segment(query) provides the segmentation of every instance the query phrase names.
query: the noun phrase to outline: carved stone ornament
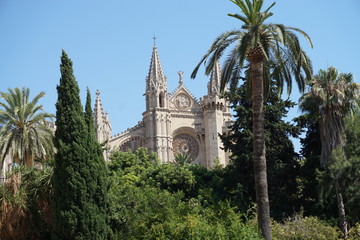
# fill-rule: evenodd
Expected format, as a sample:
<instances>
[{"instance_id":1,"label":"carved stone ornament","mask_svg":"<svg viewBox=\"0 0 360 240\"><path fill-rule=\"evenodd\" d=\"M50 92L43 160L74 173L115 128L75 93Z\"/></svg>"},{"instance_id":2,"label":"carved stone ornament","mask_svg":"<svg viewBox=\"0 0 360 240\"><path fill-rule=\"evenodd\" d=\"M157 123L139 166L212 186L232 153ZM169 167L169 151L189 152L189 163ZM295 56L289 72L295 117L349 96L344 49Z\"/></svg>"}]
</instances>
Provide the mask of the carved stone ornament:
<instances>
[{"instance_id":1,"label":"carved stone ornament","mask_svg":"<svg viewBox=\"0 0 360 240\"><path fill-rule=\"evenodd\" d=\"M199 153L199 146L195 138L188 134L182 133L183 134L176 135L173 140L173 152L175 157L178 154L184 154L184 153L188 155L194 160L196 159Z\"/></svg>"},{"instance_id":2,"label":"carved stone ornament","mask_svg":"<svg viewBox=\"0 0 360 240\"><path fill-rule=\"evenodd\" d=\"M191 102L190 98L185 94L184 93L180 93L176 96L175 101L175 106L180 110L186 110L190 108Z\"/></svg>"}]
</instances>

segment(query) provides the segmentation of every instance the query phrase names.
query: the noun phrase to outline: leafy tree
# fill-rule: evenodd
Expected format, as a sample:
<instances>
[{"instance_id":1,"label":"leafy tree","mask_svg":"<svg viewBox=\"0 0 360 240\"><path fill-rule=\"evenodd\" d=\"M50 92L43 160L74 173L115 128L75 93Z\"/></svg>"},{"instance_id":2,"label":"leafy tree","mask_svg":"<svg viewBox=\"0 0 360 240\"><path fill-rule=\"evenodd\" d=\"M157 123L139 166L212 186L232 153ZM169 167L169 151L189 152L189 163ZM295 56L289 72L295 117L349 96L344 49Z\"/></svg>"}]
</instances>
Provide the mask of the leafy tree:
<instances>
[{"instance_id":1,"label":"leafy tree","mask_svg":"<svg viewBox=\"0 0 360 240\"><path fill-rule=\"evenodd\" d=\"M80 100L78 85L73 74L72 62L64 51L62 51L60 70L61 74L60 83L57 87L58 95L58 99L56 105L56 121L55 144L57 148L53 178L53 188L54 192L53 203L53 228L52 237L55 239L107 239L110 233L107 223L107 192L108 188L106 168L99 145L95 142L93 130L89 121L85 122L85 118L89 119L89 109L87 109L87 117L85 117Z\"/></svg>"},{"instance_id":2,"label":"leafy tree","mask_svg":"<svg viewBox=\"0 0 360 240\"><path fill-rule=\"evenodd\" d=\"M246 224L240 215L235 213L234 209L229 204L222 202L204 206L200 198L189 197L189 190L193 189L195 184L193 172L188 170L194 167L199 167L206 172L206 168L196 165L159 164L154 153L150 153L144 148L140 148L133 152L116 152L112 154L109 164L110 173L113 180L111 191L112 195L111 214L111 227L119 239L250 239L260 239L255 227Z\"/></svg>"},{"instance_id":3,"label":"leafy tree","mask_svg":"<svg viewBox=\"0 0 360 240\"><path fill-rule=\"evenodd\" d=\"M345 116L352 113L358 105L358 102L360 90L360 85L353 82L353 77L351 73L347 74L341 74L335 67L330 67L326 70L320 70L317 75L316 74L310 83L311 89L300 98L300 107L303 111L308 113L314 120L319 122L320 137L322 146L321 148L320 163L323 168L328 167L332 161L331 155L334 149L339 148L340 153L345 157L343 150L345 145L344 130L344 122ZM335 187L339 213L339 217L341 228L345 236L347 236L347 224L345 216L345 212L343 194L337 177L335 177L333 183ZM343 157L337 156L334 158L341 158ZM335 169L331 170L329 171L336 171Z\"/></svg>"},{"instance_id":4,"label":"leafy tree","mask_svg":"<svg viewBox=\"0 0 360 240\"><path fill-rule=\"evenodd\" d=\"M318 178L318 174L320 166L321 143L318 122L313 122L307 113L298 117L294 119L294 120L301 129L306 129L305 137L300 139L302 147L300 151L301 156L301 166L300 173L298 181L299 181L300 189L298 193L298 197L304 210L304 215L320 216L324 212L322 208L319 203L318 188L319 183ZM331 211L327 210L326 212L328 213Z\"/></svg>"},{"instance_id":5,"label":"leafy tree","mask_svg":"<svg viewBox=\"0 0 360 240\"><path fill-rule=\"evenodd\" d=\"M360 176L360 150L359 146L360 138L360 117L357 113L354 119L348 118L345 119L345 130L346 138L345 153L340 148L336 148L332 154L332 163L322 172L320 176L321 196L323 201L329 198L332 193L338 189L343 193L344 201L343 200L344 207L348 213L348 218L353 222L360 222L360 216L359 206L360 198L360 186L359 182Z\"/></svg>"},{"instance_id":6,"label":"leafy tree","mask_svg":"<svg viewBox=\"0 0 360 240\"><path fill-rule=\"evenodd\" d=\"M298 187L298 179L300 167L299 157L294 148L289 136L298 137L301 129L282 119L295 104L289 100L282 101L279 96L276 89L273 88L264 104L264 120L265 140L267 147L266 155L267 161L267 167L269 182L269 189L270 201L272 208L272 215L274 218L281 219L284 213L288 214L292 214L294 210L299 210ZM236 200L243 210L247 210L255 200L254 179L252 168L252 114L251 101L246 98L246 86L242 85L229 95L229 99L234 112L235 120L232 126L232 130L229 135L221 137L224 143L225 149L232 151L232 157L230 165L225 169L224 180L228 192L233 192L233 196ZM283 180L286 175L286 181Z\"/></svg>"},{"instance_id":7,"label":"leafy tree","mask_svg":"<svg viewBox=\"0 0 360 240\"><path fill-rule=\"evenodd\" d=\"M54 153L54 148L52 139L53 135L49 127L49 121L52 119L53 115L42 111L43 107L37 103L46 94L42 91L31 100L29 98L30 92L30 88L14 89L8 89L8 92L1 92L0 95L4 102L0 102L0 148L1 170L3 167L3 161L8 154L11 154L13 161L19 164L27 166L33 166L35 160L43 160L51 157Z\"/></svg>"},{"instance_id":8,"label":"leafy tree","mask_svg":"<svg viewBox=\"0 0 360 240\"><path fill-rule=\"evenodd\" d=\"M134 184L140 187L145 186L149 186L173 192L183 191L185 193L189 193L192 189L195 183L195 179L192 173L188 168L188 165L183 166L170 163L166 164L160 164L154 153L148 153L147 148L140 148L133 152L114 152L111 157L111 161L109 164L110 173L118 179L118 181L125 185Z\"/></svg>"},{"instance_id":9,"label":"leafy tree","mask_svg":"<svg viewBox=\"0 0 360 240\"><path fill-rule=\"evenodd\" d=\"M234 46L230 51L229 57L226 59L223 71L221 84L223 89L227 82L237 85L241 72L245 67L247 74L246 82L251 91L253 114L253 157L255 184L258 213L258 221L259 227L265 239L271 239L270 214L266 168L263 103L264 99L264 93L268 92L270 84L270 79L276 79L278 86L281 90L285 81L288 87L288 93L290 93L292 80L293 75L300 89L304 91L305 79L310 79L312 74L312 69L310 60L300 46L296 32L302 34L311 43L310 39L306 33L299 29L285 26L281 24L268 24L264 22L273 15L269 10L276 4L274 3L262 13L263 0L230 0L239 7L243 15L235 14L228 14L244 23L240 30L235 30L224 33L218 37L196 67L191 76L195 78L197 72L202 63L206 61L206 74L210 74L215 64L230 46Z\"/></svg>"}]
</instances>

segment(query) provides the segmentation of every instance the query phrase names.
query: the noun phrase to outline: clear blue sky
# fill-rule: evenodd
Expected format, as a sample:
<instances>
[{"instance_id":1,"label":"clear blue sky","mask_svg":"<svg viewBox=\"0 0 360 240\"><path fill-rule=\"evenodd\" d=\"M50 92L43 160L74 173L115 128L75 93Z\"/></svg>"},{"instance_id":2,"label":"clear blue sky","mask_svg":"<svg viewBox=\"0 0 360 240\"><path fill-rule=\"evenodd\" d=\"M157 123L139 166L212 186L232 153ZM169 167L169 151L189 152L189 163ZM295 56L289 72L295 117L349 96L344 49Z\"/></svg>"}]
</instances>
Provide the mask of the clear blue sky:
<instances>
[{"instance_id":1,"label":"clear blue sky","mask_svg":"<svg viewBox=\"0 0 360 240\"><path fill-rule=\"evenodd\" d=\"M216 37L224 31L240 27L240 21L227 16L227 13L238 13L238 8L228 0L186 0L180 1L158 0L118 1L66 0L60 1L38 0L0 0L0 91L7 91L7 88L22 87L29 87L33 96L43 90L47 94L40 102L47 112L55 113L55 104L57 97L56 86L59 82L60 76L59 68L61 49L65 50L73 61L74 73L81 89L81 96L84 105L86 88L90 88L94 101L96 88L100 90L104 110L109 112L114 135L136 124L142 117L142 113L145 109L145 101L142 95L145 90L145 78L148 72L153 44L154 34L164 72L168 79L168 87L170 92L176 88L178 81L177 71L184 71L184 82L188 89L198 98L205 94L208 78L203 75L204 68L195 80L190 79L191 72ZM360 0L278 0L272 11L274 15L269 21L299 28L307 32L313 40L314 48L310 50L305 39L302 43L313 61L314 72L332 66L336 67L342 72L353 72L357 83L360 77ZM297 102L300 95L294 90L291 98ZM291 111L290 118L297 116L301 113L296 109ZM269 6L273 1L265 1L265 6Z\"/></svg>"}]
</instances>

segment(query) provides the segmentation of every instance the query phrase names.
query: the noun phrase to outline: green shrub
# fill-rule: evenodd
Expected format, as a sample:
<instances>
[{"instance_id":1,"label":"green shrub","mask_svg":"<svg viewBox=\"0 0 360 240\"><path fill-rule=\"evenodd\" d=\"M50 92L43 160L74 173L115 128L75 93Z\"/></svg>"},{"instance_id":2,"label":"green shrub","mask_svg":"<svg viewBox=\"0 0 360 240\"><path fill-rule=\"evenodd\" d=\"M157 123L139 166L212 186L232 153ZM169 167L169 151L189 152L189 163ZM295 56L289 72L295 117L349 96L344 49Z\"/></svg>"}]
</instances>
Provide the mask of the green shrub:
<instances>
[{"instance_id":1,"label":"green shrub","mask_svg":"<svg viewBox=\"0 0 360 240\"><path fill-rule=\"evenodd\" d=\"M241 218L240 214L234 212L229 203L220 203L216 206L204 208L197 199L184 200L184 195L182 192L172 193L167 190L146 186L141 187L133 186L124 186L120 184L112 186L111 192L112 197L111 212L111 227L116 234L117 239L230 239L260 240L256 227L247 225Z\"/></svg>"},{"instance_id":2,"label":"green shrub","mask_svg":"<svg viewBox=\"0 0 360 240\"><path fill-rule=\"evenodd\" d=\"M51 189L51 184L52 168L43 165L43 169L20 167L14 169L8 174L7 179L4 184L0 186L0 239L49 239L51 226L51 213L50 198L52 194Z\"/></svg>"},{"instance_id":3,"label":"green shrub","mask_svg":"<svg viewBox=\"0 0 360 240\"><path fill-rule=\"evenodd\" d=\"M348 240L359 240L360 238L360 223L356 223L355 226L352 227L349 231L349 235L347 239Z\"/></svg>"},{"instance_id":4,"label":"green shrub","mask_svg":"<svg viewBox=\"0 0 360 240\"><path fill-rule=\"evenodd\" d=\"M273 237L274 240L310 240L308 239L315 240L335 240L339 239L339 235L340 233L337 228L330 226L324 222L315 217L302 217L301 215L297 215L292 218L287 220L282 224L275 222L272 223L272 227Z\"/></svg>"}]
</instances>

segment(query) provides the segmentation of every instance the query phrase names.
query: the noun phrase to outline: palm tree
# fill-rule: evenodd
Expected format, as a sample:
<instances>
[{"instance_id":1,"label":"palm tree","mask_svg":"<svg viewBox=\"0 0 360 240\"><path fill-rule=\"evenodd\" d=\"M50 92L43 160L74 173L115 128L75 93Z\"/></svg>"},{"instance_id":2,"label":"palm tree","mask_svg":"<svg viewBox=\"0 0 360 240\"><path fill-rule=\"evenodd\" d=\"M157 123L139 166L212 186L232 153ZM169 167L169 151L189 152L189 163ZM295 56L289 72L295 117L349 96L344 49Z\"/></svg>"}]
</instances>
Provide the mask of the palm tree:
<instances>
[{"instance_id":1,"label":"palm tree","mask_svg":"<svg viewBox=\"0 0 360 240\"><path fill-rule=\"evenodd\" d=\"M41 111L43 106L37 104L39 99L43 97L46 93L42 92L33 98L33 100L29 101L29 96L30 92L29 88L16 89L8 89L8 93L0 92L0 97L6 101L0 103L0 156L2 168L5 157L9 154L15 163L27 166L32 166L35 160L40 160L48 158L54 153L53 140L53 132L48 128L49 123L48 119L52 119L53 115Z\"/></svg>"},{"instance_id":2,"label":"palm tree","mask_svg":"<svg viewBox=\"0 0 360 240\"><path fill-rule=\"evenodd\" d=\"M314 77L310 83L310 91L304 94L300 99L300 108L303 112L307 112L309 116L314 122L318 121L320 130L321 150L320 161L321 167L325 168L329 166L332 162L334 152L333 151L338 148L344 157L343 149L345 144L344 133L344 120L347 115L351 115L355 111L359 104L360 85L353 82L353 77L351 73L346 74L340 73L335 67L330 67L326 70L321 70ZM347 236L347 225L345 217L345 212L343 199L338 181L336 178L334 182L339 213L340 224L345 237Z\"/></svg>"},{"instance_id":3,"label":"palm tree","mask_svg":"<svg viewBox=\"0 0 360 240\"><path fill-rule=\"evenodd\" d=\"M186 153L178 153L180 154L175 155L174 163L177 164L181 166L185 166L191 163L193 160L190 155L189 155Z\"/></svg>"},{"instance_id":4,"label":"palm tree","mask_svg":"<svg viewBox=\"0 0 360 240\"><path fill-rule=\"evenodd\" d=\"M321 70L314 77L310 83L310 91L304 94L300 99L300 108L303 112L307 112L314 122L319 120L320 134L322 145L320 160L321 166L324 167L328 166L332 162L330 157L334 148L344 146L344 140L343 136L344 128L344 117L355 110L359 103L359 93L360 85L353 82L353 77L351 73L346 74L340 73L335 67L330 67L326 70Z\"/></svg>"},{"instance_id":5,"label":"palm tree","mask_svg":"<svg viewBox=\"0 0 360 240\"><path fill-rule=\"evenodd\" d=\"M271 239L271 235L268 192L267 191L266 158L265 156L263 102L266 95L270 87L270 79L274 79L281 93L283 88L284 82L286 82L289 95L291 91L292 81L293 76L302 92L305 86L306 80L311 78L312 74L312 69L311 62L305 52L301 47L296 33L299 33L307 39L312 47L311 41L308 35L303 31L297 28L289 27L279 24L268 24L264 22L273 15L269 10L276 4L274 3L264 11L261 11L263 4L263 0L230 0L239 7L243 15L235 14L227 14L239 20L243 23L240 30L234 30L223 33L216 39L208 51L203 57L192 73L191 77L195 78L198 70L202 63L206 63L205 73L209 75L214 65L231 46L228 56L224 63L221 85L222 90L228 82L233 86L237 86L238 81L243 70L245 70L246 78L243 78L251 92L253 115L253 159L258 212L258 223L262 234L265 239Z\"/></svg>"}]
</instances>

